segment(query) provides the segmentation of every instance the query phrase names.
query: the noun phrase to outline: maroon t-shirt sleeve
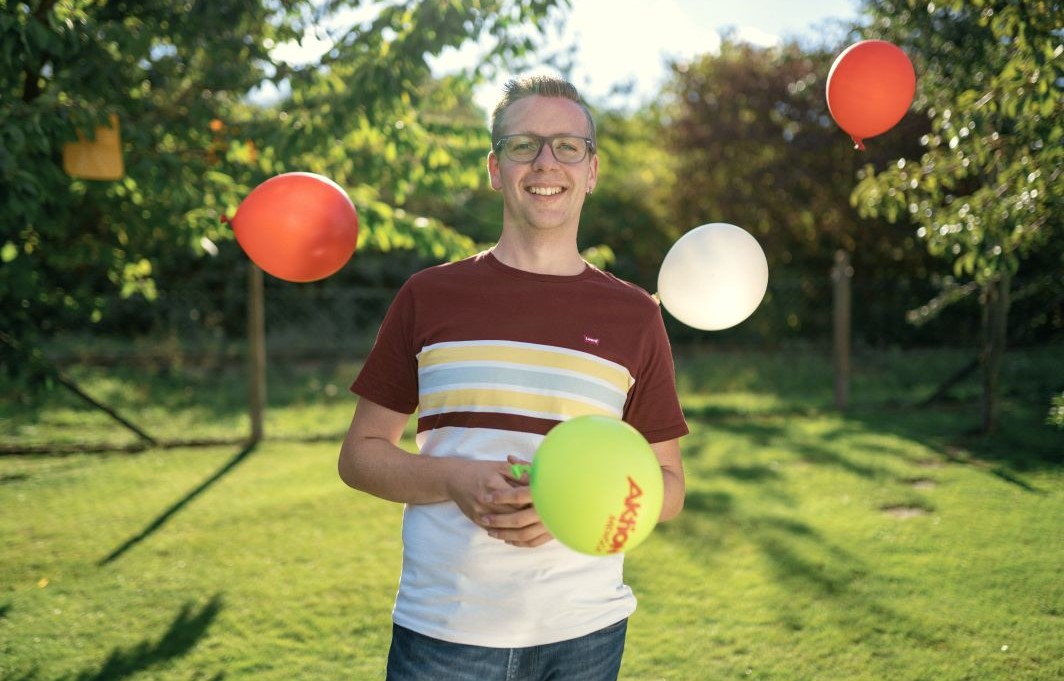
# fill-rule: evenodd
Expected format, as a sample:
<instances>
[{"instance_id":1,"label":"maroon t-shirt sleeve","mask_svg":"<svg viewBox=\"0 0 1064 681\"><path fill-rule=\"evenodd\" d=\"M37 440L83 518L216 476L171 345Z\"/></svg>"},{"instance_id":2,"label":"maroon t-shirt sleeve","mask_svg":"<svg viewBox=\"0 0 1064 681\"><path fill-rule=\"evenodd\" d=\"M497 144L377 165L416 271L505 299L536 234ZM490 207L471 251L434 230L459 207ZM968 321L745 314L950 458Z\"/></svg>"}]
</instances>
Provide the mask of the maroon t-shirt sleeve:
<instances>
[{"instance_id":1,"label":"maroon t-shirt sleeve","mask_svg":"<svg viewBox=\"0 0 1064 681\"><path fill-rule=\"evenodd\" d=\"M655 312L647 317L647 325L639 355L641 359L636 375L636 381L626 401L624 419L639 431L651 443L662 442L681 437L689 432L676 391L675 372L670 343L661 317L660 308L656 308Z\"/></svg>"},{"instance_id":2,"label":"maroon t-shirt sleeve","mask_svg":"<svg viewBox=\"0 0 1064 681\"><path fill-rule=\"evenodd\" d=\"M384 318L373 346L360 372L350 388L353 393L394 411L411 414L416 410L419 398L416 350L413 346L413 332L416 310L412 287L409 282L400 289Z\"/></svg>"}]
</instances>

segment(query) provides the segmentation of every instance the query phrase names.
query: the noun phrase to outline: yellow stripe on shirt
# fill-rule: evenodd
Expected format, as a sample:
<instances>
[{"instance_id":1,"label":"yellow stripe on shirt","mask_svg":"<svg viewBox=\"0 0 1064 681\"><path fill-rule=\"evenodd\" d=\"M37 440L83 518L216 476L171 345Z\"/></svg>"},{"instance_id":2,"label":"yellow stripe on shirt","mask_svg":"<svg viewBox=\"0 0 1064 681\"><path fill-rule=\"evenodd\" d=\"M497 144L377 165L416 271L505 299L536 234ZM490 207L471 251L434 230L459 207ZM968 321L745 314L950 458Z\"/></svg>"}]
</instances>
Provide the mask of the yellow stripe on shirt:
<instances>
[{"instance_id":1,"label":"yellow stripe on shirt","mask_svg":"<svg viewBox=\"0 0 1064 681\"><path fill-rule=\"evenodd\" d=\"M498 362L534 368L562 370L585 375L608 383L623 393L627 393L635 380L623 366L587 353L534 344L493 342L489 343L475 342L471 343L446 343L429 346L419 354L418 363L420 368L459 362Z\"/></svg>"}]
</instances>

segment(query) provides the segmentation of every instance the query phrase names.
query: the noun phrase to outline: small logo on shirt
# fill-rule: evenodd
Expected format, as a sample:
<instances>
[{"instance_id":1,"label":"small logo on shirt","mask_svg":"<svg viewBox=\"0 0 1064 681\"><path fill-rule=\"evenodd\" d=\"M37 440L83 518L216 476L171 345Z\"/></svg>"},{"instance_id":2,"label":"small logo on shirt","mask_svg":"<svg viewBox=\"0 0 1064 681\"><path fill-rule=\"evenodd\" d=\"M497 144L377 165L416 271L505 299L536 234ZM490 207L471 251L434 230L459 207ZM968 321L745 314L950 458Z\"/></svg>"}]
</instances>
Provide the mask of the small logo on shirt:
<instances>
[{"instance_id":1,"label":"small logo on shirt","mask_svg":"<svg viewBox=\"0 0 1064 681\"><path fill-rule=\"evenodd\" d=\"M600 342L598 338L595 338L585 334L583 338L584 343L590 345L594 346L598 346Z\"/></svg>"}]
</instances>

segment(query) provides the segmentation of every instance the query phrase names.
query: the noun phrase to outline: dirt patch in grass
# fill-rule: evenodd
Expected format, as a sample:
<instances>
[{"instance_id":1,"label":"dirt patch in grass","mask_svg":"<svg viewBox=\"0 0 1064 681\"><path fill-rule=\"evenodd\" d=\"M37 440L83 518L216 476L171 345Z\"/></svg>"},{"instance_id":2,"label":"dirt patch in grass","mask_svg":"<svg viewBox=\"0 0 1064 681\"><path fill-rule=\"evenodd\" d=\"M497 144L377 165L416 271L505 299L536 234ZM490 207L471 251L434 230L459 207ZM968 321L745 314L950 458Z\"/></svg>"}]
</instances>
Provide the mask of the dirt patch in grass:
<instances>
[{"instance_id":1,"label":"dirt patch in grass","mask_svg":"<svg viewBox=\"0 0 1064 681\"><path fill-rule=\"evenodd\" d=\"M926 515L929 511L925 508L907 505L889 505L881 508L880 510L891 517L899 519L907 519Z\"/></svg>"}]
</instances>

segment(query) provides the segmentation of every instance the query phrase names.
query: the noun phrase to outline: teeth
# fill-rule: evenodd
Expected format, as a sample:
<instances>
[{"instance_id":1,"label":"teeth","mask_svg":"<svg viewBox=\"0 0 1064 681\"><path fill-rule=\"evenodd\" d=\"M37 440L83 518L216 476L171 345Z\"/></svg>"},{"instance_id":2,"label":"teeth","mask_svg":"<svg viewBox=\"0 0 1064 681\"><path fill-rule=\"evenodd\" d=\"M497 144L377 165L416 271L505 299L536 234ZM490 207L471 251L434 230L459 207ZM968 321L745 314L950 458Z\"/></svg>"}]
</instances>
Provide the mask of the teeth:
<instances>
[{"instance_id":1,"label":"teeth","mask_svg":"<svg viewBox=\"0 0 1064 681\"><path fill-rule=\"evenodd\" d=\"M563 188L557 187L529 187L528 191L533 194L545 196L551 196L561 192Z\"/></svg>"}]
</instances>

